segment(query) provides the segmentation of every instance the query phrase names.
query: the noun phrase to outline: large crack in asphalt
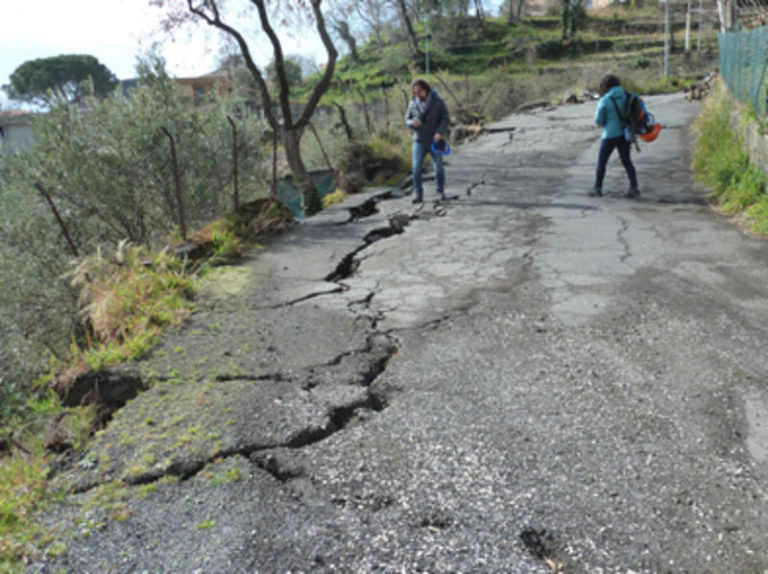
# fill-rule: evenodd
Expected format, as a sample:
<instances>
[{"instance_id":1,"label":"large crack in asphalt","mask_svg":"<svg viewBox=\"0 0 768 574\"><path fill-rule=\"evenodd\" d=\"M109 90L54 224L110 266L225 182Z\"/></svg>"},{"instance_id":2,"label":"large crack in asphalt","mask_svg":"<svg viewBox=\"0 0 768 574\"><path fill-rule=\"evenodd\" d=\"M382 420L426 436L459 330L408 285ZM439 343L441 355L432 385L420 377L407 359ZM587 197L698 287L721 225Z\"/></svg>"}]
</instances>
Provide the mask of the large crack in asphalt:
<instances>
[{"instance_id":1,"label":"large crack in asphalt","mask_svg":"<svg viewBox=\"0 0 768 574\"><path fill-rule=\"evenodd\" d=\"M173 456L166 465L143 472L126 472L121 481L128 485L141 485L155 482L165 477L174 477L182 481L190 480L211 463L236 456L252 459L260 452L283 448L296 449L310 446L342 430L362 412L382 412L390 401L387 396L371 391L371 384L386 368L397 347L391 336L373 331L363 348L344 351L326 363L308 367L303 373L289 373L277 372L255 375L218 373L214 380L215 384L251 382L256 383L294 384L301 379L300 387L306 395L308 402L323 407L326 415L320 420L309 421L283 440L279 441L260 440L252 441L248 440L234 448L219 448L205 456ZM331 275L343 275L350 272L349 263L362 249L383 238L402 233L411 218L399 214L388 218L388 227L374 229L363 238L363 244L345 257L342 263ZM69 490L74 493L86 492L110 480L110 472L75 482ZM374 212L376 203L382 199L378 197L350 209L350 222ZM52 475L73 466L89 470L97 465L84 456L77 462L69 460L53 468ZM363 393L348 397L341 394L338 399L327 389L339 384L365 388ZM134 388L140 377L128 368L123 372L110 372L110 382L124 379ZM273 463L258 465L281 480L285 480L286 473ZM115 401L105 422L125 404L126 400ZM354 380L345 379L345 368L354 372ZM294 306L313 297L309 296L288 303ZM347 288L340 284L338 288L326 294L338 293ZM155 377L155 381L162 383L163 377ZM349 313L358 314L354 309L349 308ZM390 194L381 195L386 199Z\"/></svg>"},{"instance_id":2,"label":"large crack in asphalt","mask_svg":"<svg viewBox=\"0 0 768 574\"><path fill-rule=\"evenodd\" d=\"M103 484L118 480L129 486L146 485L170 476L183 482L192 479L210 464L234 457L244 457L283 483L300 474L275 453L285 450L306 448L342 431L355 421L365 421L374 413L379 413L386 409L391 400L386 391L373 389L373 383L385 371L390 360L397 353L398 341L392 333L377 330L378 319L365 315L376 292L372 292L347 305L348 312L369 321L369 334L363 347L342 352L324 363L306 367L299 372L276 372L249 375L245 373L216 373L212 385L253 383L287 385L304 394L304 401L325 413L321 418L312 418L297 424L291 433L280 440L234 438L236 444L217 448L201 445L197 454L202 456L175 454L169 456L163 465L137 472L126 469L128 462L124 460L122 468L97 469L96 453L84 454L79 461L71 460L52 470L52 475L75 468L88 472L90 476L82 476L67 488L71 493L85 493ZM340 281L353 275L359 264L361 252L377 241L403 233L413 219L425 219L418 210L411 214L399 212L388 216L386 226L374 228L362 238L362 243L343 257L339 264L324 279L338 284L338 288L293 300L280 306L297 305L318 296L338 295L349 288ZM382 201L396 197L387 191L350 208L350 217L347 223L378 213L377 205ZM154 382L172 386L173 378L156 376ZM421 327L426 328L446 322L450 317L442 317ZM137 374L127 370L127 380L133 382ZM144 451L134 448L134 457ZM343 391L352 388L362 389L357 392ZM112 379L123 375L112 373ZM156 450L163 451L162 444ZM106 456L102 450L101 459Z\"/></svg>"},{"instance_id":3,"label":"large crack in asphalt","mask_svg":"<svg viewBox=\"0 0 768 574\"><path fill-rule=\"evenodd\" d=\"M357 383L367 388L365 395L356 402L343 406L338 406L329 412L330 425L323 428L308 429L285 444L276 448L264 449L260 455L254 456L254 452L239 453L253 460L257 466L281 482L286 482L301 475L301 471L287 467L283 458L274 454L282 448L302 448L317 443L346 428L361 411L381 412L388 406L389 398L385 394L371 391L371 385L386 369L389 362L397 351L397 343L392 333L377 331L378 319L370 319L374 334L369 337L365 350L353 350L342 353L321 367L313 368L303 387L310 392L323 382L323 371L340 366L346 360L354 360L360 357L368 357L368 368ZM360 253L380 240L404 233L412 220L422 219L418 209L415 214L395 213L388 216L386 226L373 229L364 236L362 244L345 255L333 271L324 277L325 281L337 283L340 288L309 296L289 303L294 304L316 297L336 294L348 288L341 281L352 276L358 270L361 260ZM379 213L378 204L382 201L398 198L390 191L370 198L361 204L349 208L350 217L343 225ZM371 291L364 297L346 305L350 313L361 316L363 315L353 307L361 305L364 310L369 308L375 292ZM377 346L377 338L388 351L376 357L373 351ZM447 321L450 317L443 317L428 323L426 327L437 325ZM484 184L480 181L472 187Z\"/></svg>"},{"instance_id":4,"label":"large crack in asphalt","mask_svg":"<svg viewBox=\"0 0 768 574\"><path fill-rule=\"evenodd\" d=\"M412 215L398 213L388 216L388 226L376 228L368 232L363 239L363 244L359 246L354 250L348 253L343 257L334 270L324 277L324 280L330 282L336 282L352 276L359 267L359 263L358 254L377 241L403 233L411 220L417 218Z\"/></svg>"},{"instance_id":5,"label":"large crack in asphalt","mask_svg":"<svg viewBox=\"0 0 768 574\"><path fill-rule=\"evenodd\" d=\"M150 484L167 477L173 477L183 482L193 478L210 464L237 456L253 460L262 452L284 449L298 449L313 445L344 429L355 420L368 418L364 413L383 412L391 399L383 392L374 391L371 387L376 378L385 371L390 360L398 350L391 337L385 334L375 333L368 337L364 347L342 353L325 363L307 368L296 374L281 374L249 377L221 374L214 384L256 382L287 383L294 387L297 381L306 381L299 387L308 402L325 411L323 417L298 426L283 440L274 441L268 438L249 440L234 447L217 449L206 456L173 456L166 466L119 477L125 485L134 486ZM85 493L109 481L100 475L76 481L68 490L73 493ZM70 465L85 471L97 469L93 458L84 457L78 462L70 461ZM282 481L286 480L282 467L273 465L256 464ZM334 387L346 387L361 388L363 392L335 394Z\"/></svg>"}]
</instances>

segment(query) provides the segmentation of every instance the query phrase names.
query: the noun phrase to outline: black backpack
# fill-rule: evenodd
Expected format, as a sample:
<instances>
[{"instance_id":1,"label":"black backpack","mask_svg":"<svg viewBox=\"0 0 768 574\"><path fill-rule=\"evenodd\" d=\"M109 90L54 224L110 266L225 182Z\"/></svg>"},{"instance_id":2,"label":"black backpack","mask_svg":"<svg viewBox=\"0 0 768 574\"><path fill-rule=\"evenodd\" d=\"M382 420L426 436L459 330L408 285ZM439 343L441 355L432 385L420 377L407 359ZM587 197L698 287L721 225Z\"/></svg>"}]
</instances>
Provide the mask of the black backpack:
<instances>
[{"instance_id":1,"label":"black backpack","mask_svg":"<svg viewBox=\"0 0 768 574\"><path fill-rule=\"evenodd\" d=\"M615 99L610 98L622 123L625 133L625 139L634 144L639 153L640 149L637 140L637 135L647 132L648 123L648 119L642 99L637 95L625 90L626 97L625 101L624 112L620 111Z\"/></svg>"}]
</instances>

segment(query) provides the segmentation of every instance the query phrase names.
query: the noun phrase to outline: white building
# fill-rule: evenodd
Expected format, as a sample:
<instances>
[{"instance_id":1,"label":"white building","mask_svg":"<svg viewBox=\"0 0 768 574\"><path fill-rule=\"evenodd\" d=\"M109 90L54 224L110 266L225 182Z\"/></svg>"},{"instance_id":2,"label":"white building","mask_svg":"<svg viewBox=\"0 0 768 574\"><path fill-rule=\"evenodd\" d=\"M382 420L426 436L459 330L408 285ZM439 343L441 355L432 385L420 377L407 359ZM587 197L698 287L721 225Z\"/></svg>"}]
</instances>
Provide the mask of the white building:
<instances>
[{"instance_id":1,"label":"white building","mask_svg":"<svg viewBox=\"0 0 768 574\"><path fill-rule=\"evenodd\" d=\"M15 149L20 149L31 146L33 140L32 129L32 123L36 114L32 112L20 110L10 110L6 111L0 111L0 155L6 153L10 153Z\"/></svg>"}]
</instances>

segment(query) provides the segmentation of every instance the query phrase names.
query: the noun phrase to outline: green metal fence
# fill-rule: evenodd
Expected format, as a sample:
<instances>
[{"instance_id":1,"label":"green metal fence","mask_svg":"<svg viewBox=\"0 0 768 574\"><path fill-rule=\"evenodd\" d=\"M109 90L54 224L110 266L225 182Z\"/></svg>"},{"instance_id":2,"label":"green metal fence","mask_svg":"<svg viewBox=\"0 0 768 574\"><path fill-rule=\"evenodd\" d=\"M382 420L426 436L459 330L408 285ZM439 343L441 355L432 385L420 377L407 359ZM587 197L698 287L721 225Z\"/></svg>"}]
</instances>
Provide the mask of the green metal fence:
<instances>
[{"instance_id":1,"label":"green metal fence","mask_svg":"<svg viewBox=\"0 0 768 574\"><path fill-rule=\"evenodd\" d=\"M768 25L750 30L719 33L718 38L720 61L720 72L729 89L737 98L743 102L752 104L756 113L762 118L766 117L768 110L768 97L766 91L766 70L768 66Z\"/></svg>"}]
</instances>

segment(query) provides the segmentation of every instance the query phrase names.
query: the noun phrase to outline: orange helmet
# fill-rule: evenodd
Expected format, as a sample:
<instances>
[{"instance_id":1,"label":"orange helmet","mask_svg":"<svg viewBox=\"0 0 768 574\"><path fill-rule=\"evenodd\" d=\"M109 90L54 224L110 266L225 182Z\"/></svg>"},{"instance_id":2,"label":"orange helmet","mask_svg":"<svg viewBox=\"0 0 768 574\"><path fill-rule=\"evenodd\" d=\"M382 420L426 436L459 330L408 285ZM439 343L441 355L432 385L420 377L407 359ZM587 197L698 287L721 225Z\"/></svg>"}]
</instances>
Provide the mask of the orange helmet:
<instances>
[{"instance_id":1,"label":"orange helmet","mask_svg":"<svg viewBox=\"0 0 768 574\"><path fill-rule=\"evenodd\" d=\"M638 138L642 139L644 142L649 143L654 141L658 136L662 128L661 124L657 123L650 127L649 131L643 134L638 134Z\"/></svg>"}]
</instances>

